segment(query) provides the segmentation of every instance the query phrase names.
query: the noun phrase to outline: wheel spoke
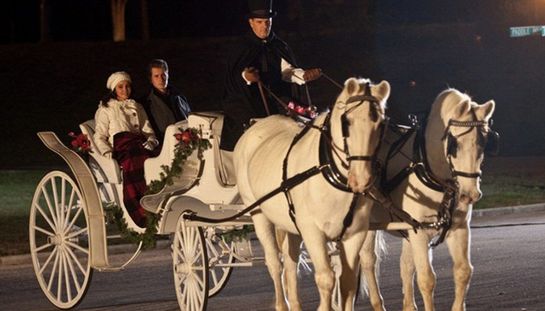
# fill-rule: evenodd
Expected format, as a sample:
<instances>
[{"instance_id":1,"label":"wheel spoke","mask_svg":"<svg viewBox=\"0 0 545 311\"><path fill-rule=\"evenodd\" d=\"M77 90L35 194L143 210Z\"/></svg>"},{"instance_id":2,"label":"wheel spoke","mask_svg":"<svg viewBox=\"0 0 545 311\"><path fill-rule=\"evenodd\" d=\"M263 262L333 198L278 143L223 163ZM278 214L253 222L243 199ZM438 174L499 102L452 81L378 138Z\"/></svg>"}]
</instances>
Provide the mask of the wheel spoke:
<instances>
[{"instance_id":1,"label":"wheel spoke","mask_svg":"<svg viewBox=\"0 0 545 311\"><path fill-rule=\"evenodd\" d=\"M188 294L189 294L190 301L190 305L192 310L195 310L196 303L195 298L195 288L196 287L192 286L191 287Z\"/></svg>"},{"instance_id":2,"label":"wheel spoke","mask_svg":"<svg viewBox=\"0 0 545 311\"><path fill-rule=\"evenodd\" d=\"M197 284L198 284L200 288L204 288L204 281L203 279L199 277L195 277L194 279ZM198 269L201 271L202 271L202 269ZM195 270L197 270L196 268Z\"/></svg>"},{"instance_id":3,"label":"wheel spoke","mask_svg":"<svg viewBox=\"0 0 545 311\"><path fill-rule=\"evenodd\" d=\"M48 244L45 244L37 248L36 247L36 252L39 253L39 252L52 246L54 246L54 245L50 243L46 243Z\"/></svg>"},{"instance_id":4,"label":"wheel spoke","mask_svg":"<svg viewBox=\"0 0 545 311\"><path fill-rule=\"evenodd\" d=\"M74 225L80 214L83 210L83 207L81 206L79 206L77 211L68 225L66 226L65 231L65 232Z\"/></svg>"},{"instance_id":5,"label":"wheel spoke","mask_svg":"<svg viewBox=\"0 0 545 311\"><path fill-rule=\"evenodd\" d=\"M218 279L215 269L212 269L210 272L210 273L214 287L217 283L218 285Z\"/></svg>"},{"instance_id":6,"label":"wheel spoke","mask_svg":"<svg viewBox=\"0 0 545 311\"><path fill-rule=\"evenodd\" d=\"M181 240L184 245L182 250L184 255L186 258L186 261L190 255L190 253L192 250L190 243L189 245L190 236L190 232L188 232L187 228L184 228L182 235L182 238L184 239Z\"/></svg>"},{"instance_id":7,"label":"wheel spoke","mask_svg":"<svg viewBox=\"0 0 545 311\"><path fill-rule=\"evenodd\" d=\"M49 290L47 291L51 291L51 287L55 276L56 275L57 267L59 259L59 252L58 249L55 255L55 259L53 265L53 269L50 276L47 289Z\"/></svg>"},{"instance_id":8,"label":"wheel spoke","mask_svg":"<svg viewBox=\"0 0 545 311\"><path fill-rule=\"evenodd\" d=\"M62 224L62 220L58 218L60 217L60 216L58 212L59 210L59 203L57 185L57 183L54 177L52 180L51 178L51 185L53 196L54 203L53 210L55 212L54 217L56 220L55 224L58 226L60 226ZM60 227L56 227L59 229L60 229Z\"/></svg>"},{"instance_id":9,"label":"wheel spoke","mask_svg":"<svg viewBox=\"0 0 545 311\"><path fill-rule=\"evenodd\" d=\"M71 301L72 299L71 285L69 281L69 273L67 264L67 260L66 256L67 256L65 252L62 252L62 260L63 264L64 280L66 289L66 293L68 301Z\"/></svg>"},{"instance_id":10,"label":"wheel spoke","mask_svg":"<svg viewBox=\"0 0 545 311\"><path fill-rule=\"evenodd\" d=\"M37 226L36 224L34 227L33 225L33 229L37 231L39 231L47 235L47 236L51 237L55 236L55 234L42 228Z\"/></svg>"},{"instance_id":11,"label":"wheel spoke","mask_svg":"<svg viewBox=\"0 0 545 311\"><path fill-rule=\"evenodd\" d=\"M65 206L66 192L65 194L66 188L66 181L65 179L61 179L61 188L60 199L60 203L57 207L57 213L59 220L59 226L60 224L59 230L60 230L64 227L62 227L65 223L64 210Z\"/></svg>"},{"instance_id":12,"label":"wheel spoke","mask_svg":"<svg viewBox=\"0 0 545 311\"><path fill-rule=\"evenodd\" d=\"M86 273L86 271L81 264L79 260L70 248L67 247L66 249L70 256L77 265L80 271L85 275Z\"/></svg>"},{"instance_id":13,"label":"wheel spoke","mask_svg":"<svg viewBox=\"0 0 545 311\"><path fill-rule=\"evenodd\" d=\"M60 250L59 253L59 257L60 259L58 263L58 267L59 273L58 271L57 286L57 300L62 301L61 298L62 298L61 294L62 284L63 268L62 263L62 250Z\"/></svg>"},{"instance_id":14,"label":"wheel spoke","mask_svg":"<svg viewBox=\"0 0 545 311\"><path fill-rule=\"evenodd\" d=\"M88 255L89 253L88 249L86 249L70 241L65 241L65 243L73 248L77 249L83 252Z\"/></svg>"},{"instance_id":15,"label":"wheel spoke","mask_svg":"<svg viewBox=\"0 0 545 311\"><path fill-rule=\"evenodd\" d=\"M68 222L70 218L71 211L75 196L76 193L74 188L72 188L71 191L70 197L67 205L66 206L66 211L64 219L64 224L63 222L64 228L68 228Z\"/></svg>"},{"instance_id":16,"label":"wheel spoke","mask_svg":"<svg viewBox=\"0 0 545 311\"><path fill-rule=\"evenodd\" d=\"M220 257L219 253L211 240L207 239L205 239L207 246L209 260L212 256L210 255L213 255L213 258L218 258Z\"/></svg>"},{"instance_id":17,"label":"wheel spoke","mask_svg":"<svg viewBox=\"0 0 545 311\"><path fill-rule=\"evenodd\" d=\"M42 275L45 269L48 265L51 260L56 254L58 250L58 248L54 248L53 250L46 260L43 264L40 270L39 269L39 274Z\"/></svg>"},{"instance_id":18,"label":"wheel spoke","mask_svg":"<svg viewBox=\"0 0 545 311\"><path fill-rule=\"evenodd\" d=\"M80 292L81 288L81 286L80 286L77 273L74 268L72 254L69 250L68 253L68 254L65 259L67 261L70 272L72 279L72 280L77 291L78 292ZM79 262L75 261L78 263L79 266Z\"/></svg>"},{"instance_id":19,"label":"wheel spoke","mask_svg":"<svg viewBox=\"0 0 545 311\"><path fill-rule=\"evenodd\" d=\"M178 243L180 250L179 248L180 253L180 257L181 257L185 256L186 252L185 243L183 236L184 236L181 230L177 230L176 234L178 238Z\"/></svg>"},{"instance_id":20,"label":"wheel spoke","mask_svg":"<svg viewBox=\"0 0 545 311\"><path fill-rule=\"evenodd\" d=\"M51 216L52 222L56 225L51 228L58 228L55 226L57 225L57 221L56 217L53 212L52 207L51 201L48 194L47 195L47 190L44 185L43 187L42 185L42 192L46 201L47 206L50 213L49 215ZM45 217L45 214L44 215Z\"/></svg>"},{"instance_id":21,"label":"wheel spoke","mask_svg":"<svg viewBox=\"0 0 545 311\"><path fill-rule=\"evenodd\" d=\"M39 212L49 225L52 230L53 228L54 232L56 227L53 220L52 222L50 219L38 204L37 203L34 205Z\"/></svg>"},{"instance_id":22,"label":"wheel spoke","mask_svg":"<svg viewBox=\"0 0 545 311\"><path fill-rule=\"evenodd\" d=\"M89 230L86 228L82 228L76 231L70 233L66 235L66 239L70 239L78 236L82 234L87 232Z\"/></svg>"}]
</instances>

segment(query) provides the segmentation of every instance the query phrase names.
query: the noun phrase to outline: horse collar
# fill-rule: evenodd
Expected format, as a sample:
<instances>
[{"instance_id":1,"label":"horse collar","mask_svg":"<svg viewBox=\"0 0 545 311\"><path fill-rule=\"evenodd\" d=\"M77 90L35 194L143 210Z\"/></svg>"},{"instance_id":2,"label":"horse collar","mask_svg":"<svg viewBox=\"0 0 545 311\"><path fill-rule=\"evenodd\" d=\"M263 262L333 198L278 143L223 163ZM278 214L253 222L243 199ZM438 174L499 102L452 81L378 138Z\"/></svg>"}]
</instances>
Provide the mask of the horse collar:
<instances>
[{"instance_id":1,"label":"horse collar","mask_svg":"<svg viewBox=\"0 0 545 311\"><path fill-rule=\"evenodd\" d=\"M347 186L348 180L339 170L333 159L332 148L334 147L330 147L330 130L327 126L324 133L324 131L321 132L319 147L319 162L320 166L324 167L322 174L326 180L334 187L340 190L347 192L352 192L352 190Z\"/></svg>"},{"instance_id":2,"label":"horse collar","mask_svg":"<svg viewBox=\"0 0 545 311\"><path fill-rule=\"evenodd\" d=\"M431 170L429 163L427 159L427 155L425 143L425 125L417 128L416 133L417 133L414 142L413 150L414 154L414 158L417 165L415 165L415 171L416 175L420 181L428 187L436 191L442 192L445 190L444 183L439 180Z\"/></svg>"}]
</instances>

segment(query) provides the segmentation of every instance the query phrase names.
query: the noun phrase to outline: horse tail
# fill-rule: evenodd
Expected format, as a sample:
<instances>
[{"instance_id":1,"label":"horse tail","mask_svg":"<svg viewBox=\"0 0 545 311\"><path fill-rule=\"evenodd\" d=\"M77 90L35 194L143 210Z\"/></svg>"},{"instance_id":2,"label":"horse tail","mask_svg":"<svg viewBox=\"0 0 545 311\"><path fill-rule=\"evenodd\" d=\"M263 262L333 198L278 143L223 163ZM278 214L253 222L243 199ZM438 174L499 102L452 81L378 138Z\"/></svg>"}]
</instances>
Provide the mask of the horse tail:
<instances>
[{"instance_id":1,"label":"horse tail","mask_svg":"<svg viewBox=\"0 0 545 311\"><path fill-rule=\"evenodd\" d=\"M380 266L383 256L387 254L387 250L383 231L369 231L365 241L360 252L360 264L361 268L360 279L360 290L362 297L366 296L370 298L372 305L381 304L384 306L382 297L380 293L379 284L380 270Z\"/></svg>"}]
</instances>

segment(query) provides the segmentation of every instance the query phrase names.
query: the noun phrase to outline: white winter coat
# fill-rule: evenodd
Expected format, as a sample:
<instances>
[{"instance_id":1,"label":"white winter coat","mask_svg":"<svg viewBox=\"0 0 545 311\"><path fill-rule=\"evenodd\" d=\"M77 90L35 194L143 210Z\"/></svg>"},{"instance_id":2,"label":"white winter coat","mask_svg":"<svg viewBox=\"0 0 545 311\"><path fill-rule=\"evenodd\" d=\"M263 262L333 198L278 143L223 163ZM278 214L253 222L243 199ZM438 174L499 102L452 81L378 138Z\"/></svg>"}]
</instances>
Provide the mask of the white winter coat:
<instances>
[{"instance_id":1,"label":"white winter coat","mask_svg":"<svg viewBox=\"0 0 545 311\"><path fill-rule=\"evenodd\" d=\"M151 126L145 111L141 105L132 99L121 101L111 99L106 107L100 103L95 115L95 129L94 140L99 151L103 155L113 150L113 138L116 133L125 132L141 133L145 135L147 139L156 145L157 141L155 134Z\"/></svg>"}]
</instances>

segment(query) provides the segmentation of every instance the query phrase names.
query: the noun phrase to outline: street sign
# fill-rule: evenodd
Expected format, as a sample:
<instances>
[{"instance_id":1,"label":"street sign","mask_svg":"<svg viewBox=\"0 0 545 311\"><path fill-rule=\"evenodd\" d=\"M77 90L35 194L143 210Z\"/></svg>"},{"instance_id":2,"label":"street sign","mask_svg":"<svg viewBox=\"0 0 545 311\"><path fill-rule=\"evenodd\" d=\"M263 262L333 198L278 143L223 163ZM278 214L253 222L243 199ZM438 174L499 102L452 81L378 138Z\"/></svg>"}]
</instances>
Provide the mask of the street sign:
<instances>
[{"instance_id":1,"label":"street sign","mask_svg":"<svg viewBox=\"0 0 545 311\"><path fill-rule=\"evenodd\" d=\"M516 37L535 36L545 36L545 26L523 26L521 27L510 27L510 37Z\"/></svg>"}]
</instances>

